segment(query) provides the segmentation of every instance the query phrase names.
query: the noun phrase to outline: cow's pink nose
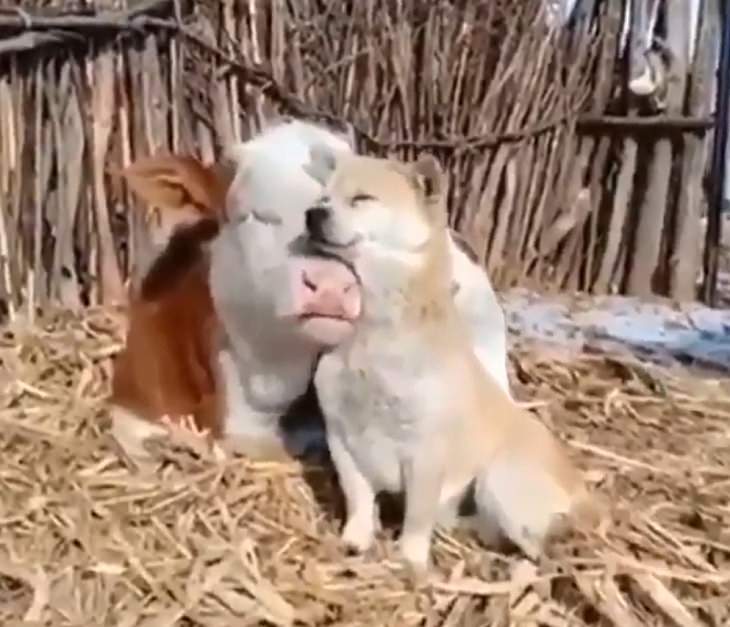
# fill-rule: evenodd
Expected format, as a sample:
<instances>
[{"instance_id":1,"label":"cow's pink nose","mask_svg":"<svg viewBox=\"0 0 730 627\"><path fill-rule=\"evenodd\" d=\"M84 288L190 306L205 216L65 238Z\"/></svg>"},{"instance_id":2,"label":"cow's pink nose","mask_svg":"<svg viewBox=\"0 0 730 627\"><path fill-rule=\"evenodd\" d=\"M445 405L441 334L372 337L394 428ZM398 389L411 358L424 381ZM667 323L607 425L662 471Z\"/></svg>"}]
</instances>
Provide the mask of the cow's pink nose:
<instances>
[{"instance_id":1,"label":"cow's pink nose","mask_svg":"<svg viewBox=\"0 0 730 627\"><path fill-rule=\"evenodd\" d=\"M339 273L334 277L330 268L327 272L305 271L302 272L302 282L304 287L310 294L310 298L314 298L326 310L328 309L333 310L342 306L343 299L346 298L349 292L357 288L357 283L354 277L347 272Z\"/></svg>"},{"instance_id":2,"label":"cow's pink nose","mask_svg":"<svg viewBox=\"0 0 730 627\"><path fill-rule=\"evenodd\" d=\"M298 290L299 294L296 298L299 315L312 316L337 317L351 320L357 318L360 312L360 292L356 277L348 268L341 263L330 259L311 258L302 261L299 267Z\"/></svg>"}]
</instances>

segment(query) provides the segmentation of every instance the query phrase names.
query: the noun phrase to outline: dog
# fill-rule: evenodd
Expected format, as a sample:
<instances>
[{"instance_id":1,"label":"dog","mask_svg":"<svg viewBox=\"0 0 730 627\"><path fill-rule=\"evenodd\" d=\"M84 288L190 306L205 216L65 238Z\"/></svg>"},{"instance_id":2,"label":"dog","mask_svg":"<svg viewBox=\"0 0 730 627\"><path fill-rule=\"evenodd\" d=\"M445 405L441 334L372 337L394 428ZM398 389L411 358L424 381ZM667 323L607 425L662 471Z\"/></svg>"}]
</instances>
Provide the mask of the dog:
<instances>
[{"instance_id":1,"label":"dog","mask_svg":"<svg viewBox=\"0 0 730 627\"><path fill-rule=\"evenodd\" d=\"M377 524L375 498L380 491L405 494L404 524L398 541L400 554L413 574L420 577L429 569L431 536L436 524L452 524L459 508L473 490L474 522L481 539L491 546L506 537L534 561L544 552L548 539L568 522L595 521L593 502L580 473L557 438L539 421L517 406L475 354L470 329L456 309L451 288L452 265L448 235L444 175L434 157L426 156L411 164L393 160L334 153L325 146L313 147L306 170L326 187L318 203L306 211L304 240L312 253L336 258L349 267L359 282L362 297L361 312L352 335L320 357L314 381L326 423L328 445L345 498L347 513L342 538L350 548L363 552L372 545Z\"/></svg>"}]
</instances>

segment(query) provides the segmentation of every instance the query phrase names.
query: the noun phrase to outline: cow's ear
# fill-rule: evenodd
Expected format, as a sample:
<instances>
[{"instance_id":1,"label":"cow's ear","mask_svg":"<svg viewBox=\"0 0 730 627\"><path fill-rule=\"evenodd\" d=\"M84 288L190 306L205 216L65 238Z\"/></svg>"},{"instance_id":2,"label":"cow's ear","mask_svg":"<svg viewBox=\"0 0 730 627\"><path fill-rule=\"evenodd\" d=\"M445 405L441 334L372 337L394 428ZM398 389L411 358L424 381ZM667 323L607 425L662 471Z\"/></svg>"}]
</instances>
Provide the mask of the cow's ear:
<instances>
[{"instance_id":1,"label":"cow's ear","mask_svg":"<svg viewBox=\"0 0 730 627\"><path fill-rule=\"evenodd\" d=\"M115 173L125 179L133 193L143 200L149 208L154 207L164 210L192 209L207 217L218 217L223 209L227 187L230 183L230 179L223 167L207 166L194 157L177 155L157 155L137 160L129 166Z\"/></svg>"}]
</instances>

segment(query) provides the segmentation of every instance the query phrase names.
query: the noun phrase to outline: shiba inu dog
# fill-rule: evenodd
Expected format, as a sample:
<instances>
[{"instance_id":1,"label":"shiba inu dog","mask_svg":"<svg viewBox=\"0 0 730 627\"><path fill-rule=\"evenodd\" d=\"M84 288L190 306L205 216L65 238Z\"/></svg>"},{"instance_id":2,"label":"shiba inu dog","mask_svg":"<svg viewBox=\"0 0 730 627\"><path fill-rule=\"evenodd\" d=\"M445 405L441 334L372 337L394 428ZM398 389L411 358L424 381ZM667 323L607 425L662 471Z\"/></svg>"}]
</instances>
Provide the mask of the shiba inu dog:
<instances>
[{"instance_id":1,"label":"shiba inu dog","mask_svg":"<svg viewBox=\"0 0 730 627\"><path fill-rule=\"evenodd\" d=\"M411 164L363 156L336 154L325 147L314 147L306 170L326 187L318 203L306 211L306 242L313 253L337 258L350 268L360 284L363 304L353 334L321 357L314 380L326 422L328 444L346 500L347 518L342 534L345 543L362 552L372 545L376 527L375 496L379 492L405 493L405 516L398 549L414 574L423 575L428 566L433 526L454 521L459 504L472 492L476 510L475 525L483 540L491 544L505 536L533 560L540 556L549 537L560 528L561 521L582 520L595 509L581 475L558 441L542 423L518 407L476 356L469 327L457 311L453 296L443 174L435 158L426 156Z\"/></svg>"}]
</instances>

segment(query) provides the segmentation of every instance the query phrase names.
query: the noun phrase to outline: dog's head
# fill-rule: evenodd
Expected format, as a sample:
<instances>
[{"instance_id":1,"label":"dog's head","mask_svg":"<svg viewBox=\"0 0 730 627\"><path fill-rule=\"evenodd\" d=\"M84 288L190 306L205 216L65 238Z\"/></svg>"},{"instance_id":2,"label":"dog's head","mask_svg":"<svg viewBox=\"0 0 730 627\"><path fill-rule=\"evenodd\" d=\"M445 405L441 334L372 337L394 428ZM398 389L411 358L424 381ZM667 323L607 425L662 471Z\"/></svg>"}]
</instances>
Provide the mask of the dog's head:
<instances>
[{"instance_id":1,"label":"dog's head","mask_svg":"<svg viewBox=\"0 0 730 627\"><path fill-rule=\"evenodd\" d=\"M436 159L429 154L412 163L348 154L337 155L326 147L312 148L310 162L306 167L308 173L324 185L324 193L317 203L306 211L306 229L308 237L313 246L324 253L335 256L351 264L357 273L362 274L363 265L380 269L405 264L412 269L426 261L433 244L445 241L447 219L444 190L444 175Z\"/></svg>"}]
</instances>

